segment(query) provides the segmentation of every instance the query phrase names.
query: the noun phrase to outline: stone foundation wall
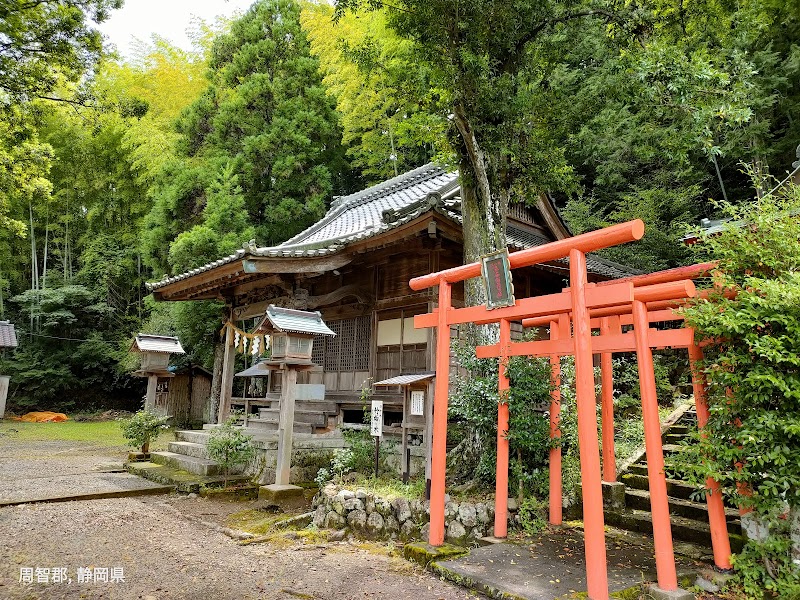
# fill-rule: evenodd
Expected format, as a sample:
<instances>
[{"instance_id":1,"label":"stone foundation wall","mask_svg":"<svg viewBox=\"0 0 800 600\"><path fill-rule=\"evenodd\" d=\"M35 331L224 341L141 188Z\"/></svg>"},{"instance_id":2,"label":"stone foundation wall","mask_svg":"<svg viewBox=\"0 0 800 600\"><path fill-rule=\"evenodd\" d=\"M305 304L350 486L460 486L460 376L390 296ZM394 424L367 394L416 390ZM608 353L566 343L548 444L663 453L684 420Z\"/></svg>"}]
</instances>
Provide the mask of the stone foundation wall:
<instances>
[{"instance_id":1,"label":"stone foundation wall","mask_svg":"<svg viewBox=\"0 0 800 600\"><path fill-rule=\"evenodd\" d=\"M345 529L357 535L373 539L399 539L403 541L428 540L430 513L428 501L399 498L390 501L360 489L354 491L329 484L316 495L313 501L314 514L312 523L318 528ZM468 545L483 537L492 534L494 522L494 506L490 503L476 503L447 501L445 508L445 521L446 541L461 545ZM509 522L516 522L516 502L510 501Z\"/></svg>"}]
</instances>

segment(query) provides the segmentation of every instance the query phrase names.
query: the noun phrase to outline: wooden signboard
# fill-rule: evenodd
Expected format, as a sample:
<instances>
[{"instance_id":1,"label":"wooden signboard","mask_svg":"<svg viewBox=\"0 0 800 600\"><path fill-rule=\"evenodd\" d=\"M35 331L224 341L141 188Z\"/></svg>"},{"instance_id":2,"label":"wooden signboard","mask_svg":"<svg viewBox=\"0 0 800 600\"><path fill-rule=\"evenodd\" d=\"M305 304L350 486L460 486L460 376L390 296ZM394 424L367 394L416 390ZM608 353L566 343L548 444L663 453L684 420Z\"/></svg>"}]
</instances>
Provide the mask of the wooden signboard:
<instances>
[{"instance_id":1,"label":"wooden signboard","mask_svg":"<svg viewBox=\"0 0 800 600\"><path fill-rule=\"evenodd\" d=\"M371 405L370 434L375 437L381 437L383 432L383 401L372 400Z\"/></svg>"},{"instance_id":2,"label":"wooden signboard","mask_svg":"<svg viewBox=\"0 0 800 600\"><path fill-rule=\"evenodd\" d=\"M481 272L487 295L487 309L492 309L511 306L515 305L514 293L508 253L507 248L481 257Z\"/></svg>"}]
</instances>

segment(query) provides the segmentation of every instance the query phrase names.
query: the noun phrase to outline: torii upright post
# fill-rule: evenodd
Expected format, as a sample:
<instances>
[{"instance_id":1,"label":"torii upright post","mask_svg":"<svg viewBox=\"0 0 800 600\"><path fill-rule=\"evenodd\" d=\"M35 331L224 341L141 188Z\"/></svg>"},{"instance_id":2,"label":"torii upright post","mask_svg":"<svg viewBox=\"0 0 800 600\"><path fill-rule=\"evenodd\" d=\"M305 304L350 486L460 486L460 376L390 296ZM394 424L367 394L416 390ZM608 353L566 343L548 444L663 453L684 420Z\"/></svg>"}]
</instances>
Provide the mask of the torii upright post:
<instances>
[{"instance_id":1,"label":"torii upright post","mask_svg":"<svg viewBox=\"0 0 800 600\"><path fill-rule=\"evenodd\" d=\"M498 408L496 478L494 537L503 538L507 537L508 485L509 453L509 443L507 437L509 426L509 409L506 396L510 384L506 369L508 357L508 345L510 341L510 320L501 318L499 332L500 356L498 375L498 390L500 397Z\"/></svg>"},{"instance_id":2,"label":"torii upright post","mask_svg":"<svg viewBox=\"0 0 800 600\"><path fill-rule=\"evenodd\" d=\"M706 481L707 492L706 497L715 566L722 571L732 570L730 541L727 529L726 515L719 483L710 477ZM701 348L695 344L691 344L688 349L697 417L698 428L702 435L706 435L703 431L707 424L710 415L708 405L706 383L700 364L703 359L703 353Z\"/></svg>"},{"instance_id":3,"label":"torii upright post","mask_svg":"<svg viewBox=\"0 0 800 600\"><path fill-rule=\"evenodd\" d=\"M608 585L600 462L597 425L597 415L594 382L590 316L586 301L587 271L585 253L573 248L569 254L570 282L572 306L578 432L582 484L586 566L587 570L587 593L594 600L608 598Z\"/></svg>"},{"instance_id":4,"label":"torii upright post","mask_svg":"<svg viewBox=\"0 0 800 600\"><path fill-rule=\"evenodd\" d=\"M613 385L613 364L611 352L603 352L601 356L601 410L603 465L603 482L616 482L616 467L614 434ZM608 335L620 333L619 316L613 317L602 317L600 321L600 335Z\"/></svg>"},{"instance_id":5,"label":"torii upright post","mask_svg":"<svg viewBox=\"0 0 800 600\"><path fill-rule=\"evenodd\" d=\"M561 446L553 446L549 453L549 520L551 525L561 525L563 518L563 507ZM551 382L552 388L549 414L550 420L550 440L561 439L561 434L560 428L561 376L560 355L556 354L550 354L549 359L551 370ZM551 320L550 325L550 341L557 341L562 335L569 337L569 320L565 314L560 320L564 322L560 325L558 320Z\"/></svg>"},{"instance_id":6,"label":"torii upright post","mask_svg":"<svg viewBox=\"0 0 800 600\"><path fill-rule=\"evenodd\" d=\"M671 530L668 499L656 389L652 353L648 338L649 322L645 303L635 299L632 311L639 373L642 408L653 531L658 587L665 591L674 591L678 589Z\"/></svg>"},{"instance_id":7,"label":"torii upright post","mask_svg":"<svg viewBox=\"0 0 800 600\"><path fill-rule=\"evenodd\" d=\"M435 379L433 442L431 465L430 520L429 543L435 547L444 543L444 507L446 464L446 446L449 382L450 340L450 330L448 320L448 313L451 308L452 285L440 277L438 285L438 300L436 355L436 381Z\"/></svg>"}]
</instances>

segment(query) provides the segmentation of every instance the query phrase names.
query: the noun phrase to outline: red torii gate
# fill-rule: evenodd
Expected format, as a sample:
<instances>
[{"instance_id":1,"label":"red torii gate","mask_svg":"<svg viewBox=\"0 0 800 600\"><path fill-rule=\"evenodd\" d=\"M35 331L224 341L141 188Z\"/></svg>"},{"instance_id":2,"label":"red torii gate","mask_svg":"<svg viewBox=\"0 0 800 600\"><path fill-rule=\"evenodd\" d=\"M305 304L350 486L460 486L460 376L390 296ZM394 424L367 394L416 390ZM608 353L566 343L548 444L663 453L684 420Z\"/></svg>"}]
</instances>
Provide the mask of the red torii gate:
<instances>
[{"instance_id":1,"label":"red torii gate","mask_svg":"<svg viewBox=\"0 0 800 600\"><path fill-rule=\"evenodd\" d=\"M654 378L651 346L694 347L691 330L649 331L648 321L675 319L669 308L678 300L695 295L694 286L681 269L598 284L588 284L585 253L640 239L644 233L644 222L636 220L508 255L511 269L569 257L571 287L557 294L517 300L514 306L492 310L482 306L453 309L451 302L451 284L481 275L479 262L412 279L409 286L417 291L438 285L439 305L432 313L415 317L415 327L437 327L436 379L433 442L429 544L437 546L444 542L444 506L450 325L465 323L500 323L500 343L476 349L479 357L499 357L503 361L513 355L550 356L554 379L558 380L558 358L563 355L575 355L576 388L588 588L590 598L596 600L608 598L607 573L600 466L592 358L593 351L610 357L611 352L636 351L639 364L649 472L652 476L651 496L659 587L664 590L677 590ZM508 466L508 406L502 402L498 407L497 474L495 521L495 537L507 536ZM510 344L510 321L525 319L527 324L550 324L552 340ZM551 478L557 472L557 481L551 484L551 518L560 523L560 449L551 453ZM558 397L554 395L551 407L551 435L558 436ZM591 337L592 317L601 319L601 336ZM501 392L509 387L505 370L501 366L498 385ZM635 332L623 334L616 324L631 320ZM698 405L698 419L703 426L707 417ZM610 417L610 397L608 393L606 414ZM613 426L603 428L613 438ZM698 373L694 378L698 386L703 385ZM722 525L727 540L723 508ZM573 335L569 336L571 318Z\"/></svg>"}]
</instances>

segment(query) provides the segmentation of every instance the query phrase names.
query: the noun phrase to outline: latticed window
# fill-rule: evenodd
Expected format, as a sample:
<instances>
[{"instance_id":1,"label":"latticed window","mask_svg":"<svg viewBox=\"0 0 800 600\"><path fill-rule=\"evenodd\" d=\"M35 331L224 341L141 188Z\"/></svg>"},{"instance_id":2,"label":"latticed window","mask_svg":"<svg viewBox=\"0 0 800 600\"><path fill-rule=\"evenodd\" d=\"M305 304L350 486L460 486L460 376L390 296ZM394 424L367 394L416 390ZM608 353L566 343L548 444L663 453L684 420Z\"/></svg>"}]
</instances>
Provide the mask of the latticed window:
<instances>
[{"instance_id":1,"label":"latticed window","mask_svg":"<svg viewBox=\"0 0 800 600\"><path fill-rule=\"evenodd\" d=\"M328 327L335 333L335 337L316 335L314 341L312 359L315 364L322 365L326 372L369 371L370 339L370 316L359 317L327 322Z\"/></svg>"}]
</instances>

